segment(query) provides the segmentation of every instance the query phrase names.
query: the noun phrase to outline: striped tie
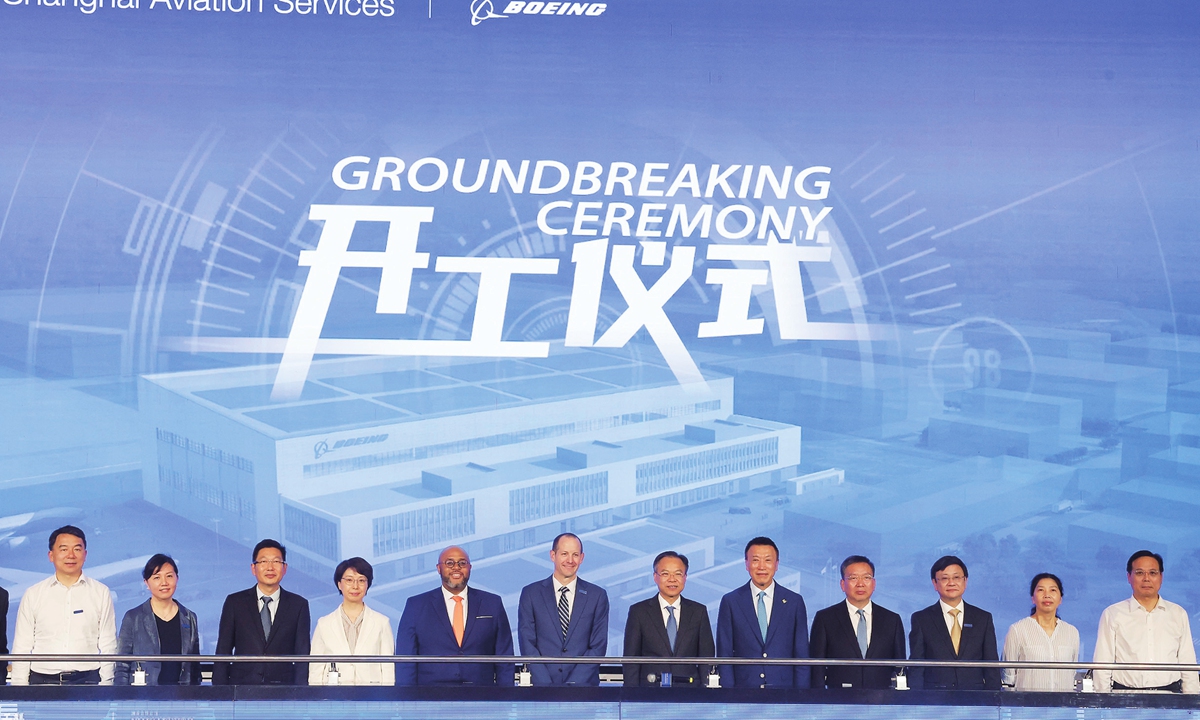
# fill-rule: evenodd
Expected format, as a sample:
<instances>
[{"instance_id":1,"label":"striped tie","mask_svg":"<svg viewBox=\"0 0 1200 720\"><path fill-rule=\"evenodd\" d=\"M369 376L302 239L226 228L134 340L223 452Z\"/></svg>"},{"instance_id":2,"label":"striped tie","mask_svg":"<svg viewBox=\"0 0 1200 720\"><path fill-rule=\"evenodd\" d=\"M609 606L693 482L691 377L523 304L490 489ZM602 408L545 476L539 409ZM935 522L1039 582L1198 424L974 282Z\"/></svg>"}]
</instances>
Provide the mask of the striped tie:
<instances>
[{"instance_id":1,"label":"striped tie","mask_svg":"<svg viewBox=\"0 0 1200 720\"><path fill-rule=\"evenodd\" d=\"M570 609L567 596L569 588L565 586L560 588L560 596L558 604L558 610L562 634L565 641L568 630L570 619Z\"/></svg>"}]
</instances>

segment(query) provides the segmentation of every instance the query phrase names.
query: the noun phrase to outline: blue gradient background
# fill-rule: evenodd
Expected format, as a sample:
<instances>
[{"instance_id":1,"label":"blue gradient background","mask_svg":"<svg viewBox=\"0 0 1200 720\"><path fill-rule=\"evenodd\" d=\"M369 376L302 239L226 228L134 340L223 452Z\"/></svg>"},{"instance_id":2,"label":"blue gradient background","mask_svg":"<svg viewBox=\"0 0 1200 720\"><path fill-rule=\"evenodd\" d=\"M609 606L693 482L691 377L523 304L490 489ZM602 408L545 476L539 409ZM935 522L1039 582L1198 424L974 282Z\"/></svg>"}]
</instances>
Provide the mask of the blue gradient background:
<instances>
[{"instance_id":1,"label":"blue gradient background","mask_svg":"<svg viewBox=\"0 0 1200 720\"><path fill-rule=\"evenodd\" d=\"M398 2L389 19L220 14L0 6L0 438L0 516L77 506L96 568L162 549L180 558L180 600L198 610L210 651L222 597L250 582L245 545L145 501L141 474L155 472L144 451L137 376L268 361L272 359L164 352L158 338L189 334L202 253L183 251L168 263L160 315L140 314L141 257L121 251L140 198L165 199L182 167L197 174L180 206L191 207L206 181L232 189L289 128L335 131L270 237L278 245L296 225L313 240L317 226L300 222L307 202L338 202L328 176L335 159L352 154L527 159L831 165L831 215L859 272L870 321L894 326L894 339L872 345L695 338L695 323L715 318L715 296L683 291L666 307L704 371L734 375L734 413L802 426L801 474L843 468L845 485L793 496L778 482L654 516L655 526L713 538L704 567L735 566L700 593L714 611L718 585L732 588L743 541L761 530L774 536L812 611L837 601L836 562L857 550L856 520L900 526L879 555L878 602L906 614L934 601L925 568L947 550L962 555L972 570L967 599L996 613L999 632L1027 612L1027 580L1037 571L1057 572L1067 585L1061 616L1079 627L1089 658L1099 612L1128 594L1122 567L1129 552L1146 546L1166 554L1165 598L1200 608L1200 463L1191 452L1200 445L1200 202L1200 14L1192 3L1007 3L611 2L599 18L515 17L471 24L467 1ZM460 255L515 224L503 195L432 196L439 213L424 251ZM17 591L50 568L40 548L55 519L34 518L0 541L0 584ZM415 320L375 317L364 294L336 298L326 337L418 332ZM1027 419L1030 397L1082 400L1082 422L1053 441ZM313 599L315 616L330 611L338 599L323 570L294 563L286 584ZM953 393L984 384L1025 395L1014 407L972 409ZM515 286L509 308L570 292L569 261L552 282ZM231 334L284 336L288 319L247 307ZM120 614L146 597L137 573L115 564L110 577ZM405 597L434 581L389 577L375 595L394 621ZM978 501L916 518L907 503L957 487ZM266 253L255 297L270 279L303 280L286 255ZM993 376L961 377L965 347L1002 358ZM629 354L649 369L663 365L656 349L642 337ZM534 219L536 200L525 194L510 208L524 224ZM620 593L649 594L649 568ZM373 202L401 204L414 196L384 192ZM344 271L364 284L378 283L376 271ZM928 226L935 230L889 249L889 245ZM930 248L898 269L876 270ZM619 633L624 606L615 602L613 624ZM472 580L488 588L486 564Z\"/></svg>"}]
</instances>

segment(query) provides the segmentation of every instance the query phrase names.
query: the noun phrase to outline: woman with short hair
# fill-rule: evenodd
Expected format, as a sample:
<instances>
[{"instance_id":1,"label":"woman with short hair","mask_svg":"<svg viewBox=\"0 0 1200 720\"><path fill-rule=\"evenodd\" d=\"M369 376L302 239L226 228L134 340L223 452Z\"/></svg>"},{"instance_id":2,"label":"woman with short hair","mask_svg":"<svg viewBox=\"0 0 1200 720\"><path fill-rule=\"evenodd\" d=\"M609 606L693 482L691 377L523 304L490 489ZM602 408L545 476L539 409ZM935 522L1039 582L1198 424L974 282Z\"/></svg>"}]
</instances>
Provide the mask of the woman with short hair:
<instances>
[{"instance_id":1,"label":"woman with short hair","mask_svg":"<svg viewBox=\"0 0 1200 720\"><path fill-rule=\"evenodd\" d=\"M373 579L373 569L369 562L359 556L340 562L334 572L334 583L344 600L335 611L319 619L312 641L311 655L370 655L381 656L394 654L394 636L389 619L382 614L367 607L364 600ZM384 663L336 663L339 685L395 685L394 663ZM330 685L330 672L334 663L309 663L309 685Z\"/></svg>"},{"instance_id":2,"label":"woman with short hair","mask_svg":"<svg viewBox=\"0 0 1200 720\"><path fill-rule=\"evenodd\" d=\"M118 654L149 655L196 655L200 654L198 621L195 614L174 599L179 575L177 562L168 555L159 553L152 556L144 567L143 578L151 597L144 603L128 611L123 617L118 640ZM114 672L114 685L130 685L133 674L139 669L145 672L146 685L200 684L199 662L116 662Z\"/></svg>"},{"instance_id":3,"label":"woman with short hair","mask_svg":"<svg viewBox=\"0 0 1200 720\"><path fill-rule=\"evenodd\" d=\"M1011 626L1005 638L1003 660L1020 661L1075 662L1079 659L1080 642L1078 630L1058 617L1057 612L1063 598L1062 581L1053 573L1040 573L1033 578L1030 587L1033 608L1030 615ZM1003 686L1020 691L1046 691L1069 692L1075 690L1075 669L1004 668Z\"/></svg>"}]
</instances>

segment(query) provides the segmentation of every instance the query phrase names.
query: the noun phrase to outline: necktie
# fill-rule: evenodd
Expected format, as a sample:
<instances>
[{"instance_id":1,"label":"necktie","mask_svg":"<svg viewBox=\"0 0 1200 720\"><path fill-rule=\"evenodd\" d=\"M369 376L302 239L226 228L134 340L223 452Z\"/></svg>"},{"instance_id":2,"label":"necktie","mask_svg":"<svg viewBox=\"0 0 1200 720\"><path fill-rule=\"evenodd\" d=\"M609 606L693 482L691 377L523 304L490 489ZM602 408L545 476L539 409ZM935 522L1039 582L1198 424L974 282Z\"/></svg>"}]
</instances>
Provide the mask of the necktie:
<instances>
[{"instance_id":1,"label":"necktie","mask_svg":"<svg viewBox=\"0 0 1200 720\"><path fill-rule=\"evenodd\" d=\"M865 610L861 608L857 610L858 619L856 631L857 639L861 655L865 659L868 647L868 633L867 622L865 616Z\"/></svg>"},{"instance_id":2,"label":"necktie","mask_svg":"<svg viewBox=\"0 0 1200 720\"><path fill-rule=\"evenodd\" d=\"M667 633L672 653L675 652L677 633L678 629L674 606L668 605L666 608L669 614L666 626Z\"/></svg>"},{"instance_id":3,"label":"necktie","mask_svg":"<svg viewBox=\"0 0 1200 720\"><path fill-rule=\"evenodd\" d=\"M567 595L569 588L565 586L559 589L560 595L558 606L558 611L563 639L565 639L568 631L570 618L570 610L568 602Z\"/></svg>"},{"instance_id":4,"label":"necktie","mask_svg":"<svg viewBox=\"0 0 1200 720\"><path fill-rule=\"evenodd\" d=\"M768 621L765 603L765 591L758 592L757 609L757 613L760 635L765 643L768 626Z\"/></svg>"},{"instance_id":5,"label":"necktie","mask_svg":"<svg viewBox=\"0 0 1200 720\"><path fill-rule=\"evenodd\" d=\"M463 604L463 598L460 596L453 596L454 605L452 620L452 626L458 645L462 646L465 628Z\"/></svg>"},{"instance_id":6,"label":"necktie","mask_svg":"<svg viewBox=\"0 0 1200 720\"><path fill-rule=\"evenodd\" d=\"M953 648L957 656L959 651L961 636L961 627L958 621L958 617L961 612L960 608L950 609L949 613L953 620L952 628L950 634Z\"/></svg>"},{"instance_id":7,"label":"necktie","mask_svg":"<svg viewBox=\"0 0 1200 720\"><path fill-rule=\"evenodd\" d=\"M260 613L261 622L265 638L269 636L272 624L272 620L269 606L273 599L269 597L263 597L262 602L263 604Z\"/></svg>"}]
</instances>

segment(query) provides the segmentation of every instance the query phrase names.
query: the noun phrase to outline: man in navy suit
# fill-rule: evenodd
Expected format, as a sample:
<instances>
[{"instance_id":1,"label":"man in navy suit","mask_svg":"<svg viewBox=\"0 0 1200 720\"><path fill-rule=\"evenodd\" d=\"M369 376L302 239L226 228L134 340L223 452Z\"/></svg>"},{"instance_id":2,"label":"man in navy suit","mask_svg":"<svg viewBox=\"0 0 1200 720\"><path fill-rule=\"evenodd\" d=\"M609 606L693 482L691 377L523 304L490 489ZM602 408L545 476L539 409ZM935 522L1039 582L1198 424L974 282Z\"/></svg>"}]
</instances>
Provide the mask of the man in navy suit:
<instances>
[{"instance_id":1,"label":"man in navy suit","mask_svg":"<svg viewBox=\"0 0 1200 720\"><path fill-rule=\"evenodd\" d=\"M747 543L744 555L750 582L724 595L719 606L717 638L717 657L805 658L809 656L808 627L805 603L800 595L775 583L774 577L778 568L778 548L770 538L756 537ZM806 666L784 666L722 665L720 669L722 687L760 687L808 688L810 683L810 668Z\"/></svg>"},{"instance_id":2,"label":"man in navy suit","mask_svg":"<svg viewBox=\"0 0 1200 720\"><path fill-rule=\"evenodd\" d=\"M899 615L875 603L871 600L875 587L875 565L865 556L852 555L841 563L841 588L847 600L816 612L812 626L810 648L812 657L857 659L862 658L903 660L905 656L905 639L903 625ZM817 666L813 668L813 686L819 688L858 688L889 689L896 667L876 666Z\"/></svg>"},{"instance_id":3,"label":"man in navy suit","mask_svg":"<svg viewBox=\"0 0 1200 720\"><path fill-rule=\"evenodd\" d=\"M563 533L554 539L550 554L555 570L551 577L525 586L520 597L518 612L518 636L522 655L534 656L605 656L607 648L609 612L609 601L605 590L578 578L577 572L584 559L582 540L572 533ZM552 665L532 664L530 668L532 683L539 686L564 685L599 686L599 665Z\"/></svg>"},{"instance_id":4,"label":"man in navy suit","mask_svg":"<svg viewBox=\"0 0 1200 720\"><path fill-rule=\"evenodd\" d=\"M458 547L449 547L440 554L437 568L442 580L439 589L408 598L398 628L396 646L396 655L456 655L513 656L512 634L506 612L499 596L477 589L468 589L471 564L465 551ZM512 686L515 677L512 663L423 663L396 663L396 685L457 685Z\"/></svg>"},{"instance_id":5,"label":"man in navy suit","mask_svg":"<svg viewBox=\"0 0 1200 720\"><path fill-rule=\"evenodd\" d=\"M263 539L254 548L251 570L257 581L255 587L228 595L221 611L216 649L216 655L309 655L311 623L307 599L279 587L287 571L286 548L273 539ZM216 662L211 679L214 685L282 684L308 685L308 663Z\"/></svg>"},{"instance_id":6,"label":"man in navy suit","mask_svg":"<svg viewBox=\"0 0 1200 720\"><path fill-rule=\"evenodd\" d=\"M967 586L968 574L965 562L954 556L944 556L935 562L931 569L932 582L940 597L939 602L912 615L910 639L912 659L979 661L998 661L994 624L991 614L961 600ZM999 691L1001 687L1001 673L999 668L938 667L934 668L909 668L909 686L915 689L958 689Z\"/></svg>"}]
</instances>

